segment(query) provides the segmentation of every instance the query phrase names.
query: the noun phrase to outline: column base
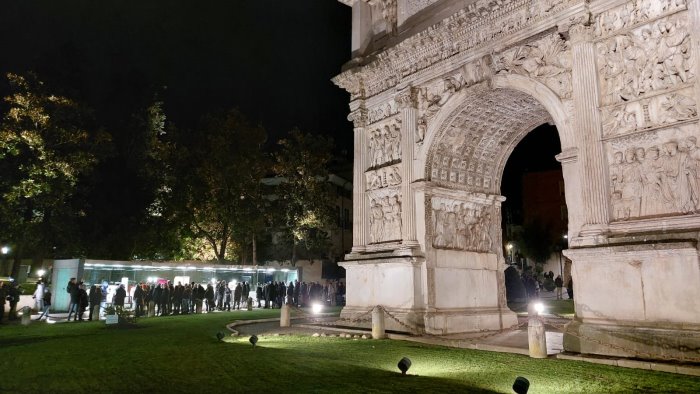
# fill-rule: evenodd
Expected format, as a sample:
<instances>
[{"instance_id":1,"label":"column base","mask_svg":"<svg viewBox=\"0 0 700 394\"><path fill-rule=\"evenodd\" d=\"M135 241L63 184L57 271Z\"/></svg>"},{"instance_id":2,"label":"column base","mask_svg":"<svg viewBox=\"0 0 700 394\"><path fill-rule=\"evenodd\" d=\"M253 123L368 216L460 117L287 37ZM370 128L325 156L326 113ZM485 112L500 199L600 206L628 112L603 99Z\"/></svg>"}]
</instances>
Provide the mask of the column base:
<instances>
[{"instance_id":1,"label":"column base","mask_svg":"<svg viewBox=\"0 0 700 394\"><path fill-rule=\"evenodd\" d=\"M425 332L434 335L444 335L462 333L469 333L485 331L497 331L509 328L518 324L517 314L509 310L505 311L497 309L469 308L469 309L442 311L433 311L425 313Z\"/></svg>"},{"instance_id":2,"label":"column base","mask_svg":"<svg viewBox=\"0 0 700 394\"><path fill-rule=\"evenodd\" d=\"M564 337L564 349L571 352L655 360L675 360L693 362L700 362L700 326L696 329L682 329L609 325L596 324L573 321L567 325Z\"/></svg>"}]
</instances>

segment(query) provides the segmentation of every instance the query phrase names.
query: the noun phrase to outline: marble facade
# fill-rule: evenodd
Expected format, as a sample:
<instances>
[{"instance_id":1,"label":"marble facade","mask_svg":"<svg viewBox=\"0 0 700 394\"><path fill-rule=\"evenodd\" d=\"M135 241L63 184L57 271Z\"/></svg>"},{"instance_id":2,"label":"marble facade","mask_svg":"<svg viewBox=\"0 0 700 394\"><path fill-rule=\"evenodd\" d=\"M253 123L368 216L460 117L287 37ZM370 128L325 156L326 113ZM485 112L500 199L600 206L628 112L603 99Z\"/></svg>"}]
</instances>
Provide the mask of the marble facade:
<instances>
[{"instance_id":1,"label":"marble facade","mask_svg":"<svg viewBox=\"0 0 700 394\"><path fill-rule=\"evenodd\" d=\"M700 226L700 158L697 104L700 94L697 78L700 35L700 0L339 0L353 8L352 59L333 81L351 94L349 119L354 123L353 249L343 264L347 273L347 305L341 314L349 320L380 304L395 318L387 321L387 329L441 334L497 330L513 326L518 320L505 304L503 272L505 267L501 235L501 179L507 158L521 139L541 123L556 125L563 150L556 158L562 163L569 220L567 257L572 260L576 315L565 336L565 349L587 353L700 361L700 260L697 249Z\"/></svg>"}]
</instances>

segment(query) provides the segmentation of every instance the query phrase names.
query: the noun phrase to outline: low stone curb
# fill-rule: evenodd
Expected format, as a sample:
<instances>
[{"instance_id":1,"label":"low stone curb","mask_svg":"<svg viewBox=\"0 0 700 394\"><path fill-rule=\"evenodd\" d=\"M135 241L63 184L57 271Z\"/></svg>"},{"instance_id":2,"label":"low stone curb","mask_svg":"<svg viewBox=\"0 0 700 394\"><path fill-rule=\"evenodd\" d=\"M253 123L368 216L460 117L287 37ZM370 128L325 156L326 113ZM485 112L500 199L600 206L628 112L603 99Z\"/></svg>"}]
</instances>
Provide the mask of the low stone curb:
<instances>
[{"instance_id":1,"label":"low stone curb","mask_svg":"<svg viewBox=\"0 0 700 394\"><path fill-rule=\"evenodd\" d=\"M645 361L625 359L602 358L590 356L566 353L561 353L556 356L558 359L578 361L582 361L591 363L609 365L627 368L641 369L650 370L696 376L700 376L700 366L682 365L678 365Z\"/></svg>"}]
</instances>

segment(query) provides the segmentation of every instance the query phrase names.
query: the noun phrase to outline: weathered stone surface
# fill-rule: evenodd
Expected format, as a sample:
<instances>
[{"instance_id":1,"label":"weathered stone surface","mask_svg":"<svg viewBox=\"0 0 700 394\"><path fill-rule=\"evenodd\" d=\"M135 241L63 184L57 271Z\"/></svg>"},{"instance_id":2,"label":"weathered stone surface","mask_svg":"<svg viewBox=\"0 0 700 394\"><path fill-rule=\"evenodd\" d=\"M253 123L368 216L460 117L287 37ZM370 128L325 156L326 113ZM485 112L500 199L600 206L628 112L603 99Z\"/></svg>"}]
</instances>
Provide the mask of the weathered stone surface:
<instances>
[{"instance_id":1,"label":"weathered stone surface","mask_svg":"<svg viewBox=\"0 0 700 394\"><path fill-rule=\"evenodd\" d=\"M697 78L700 41L700 0L637 0L633 1L533 0L342 0L353 8L353 59L333 81L351 94L350 110L355 129L353 248L343 264L347 274L347 305L340 315L356 325L369 326L368 314L375 305L384 306L386 329L437 334L503 329L518 322L505 305L501 229L501 180L508 157L521 139L539 124L550 123L557 127L563 152L556 157L562 163L569 220L569 250L564 253L573 261L576 319L564 343L567 350L613 355L688 358L700 335L700 274L697 239L700 228L700 154L697 104L700 94Z\"/></svg>"}]
</instances>

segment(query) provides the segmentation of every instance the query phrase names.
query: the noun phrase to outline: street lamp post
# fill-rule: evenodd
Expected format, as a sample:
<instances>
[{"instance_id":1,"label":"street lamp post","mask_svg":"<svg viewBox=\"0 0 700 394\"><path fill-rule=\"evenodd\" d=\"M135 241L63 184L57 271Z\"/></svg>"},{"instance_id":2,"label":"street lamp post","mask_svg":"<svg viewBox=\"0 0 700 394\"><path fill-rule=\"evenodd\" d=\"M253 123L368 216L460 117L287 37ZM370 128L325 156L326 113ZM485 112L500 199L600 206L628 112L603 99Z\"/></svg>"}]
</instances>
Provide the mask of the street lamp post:
<instances>
[{"instance_id":1,"label":"street lamp post","mask_svg":"<svg viewBox=\"0 0 700 394\"><path fill-rule=\"evenodd\" d=\"M6 264L7 258L8 253L9 255L10 249L9 247L5 245L0 248L0 252L2 255L2 262L1 266L4 268Z\"/></svg>"}]
</instances>

